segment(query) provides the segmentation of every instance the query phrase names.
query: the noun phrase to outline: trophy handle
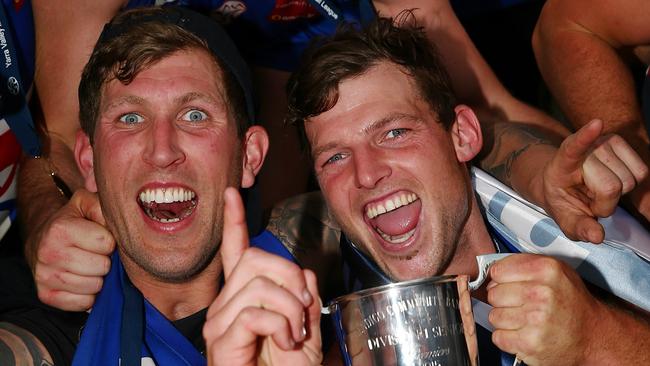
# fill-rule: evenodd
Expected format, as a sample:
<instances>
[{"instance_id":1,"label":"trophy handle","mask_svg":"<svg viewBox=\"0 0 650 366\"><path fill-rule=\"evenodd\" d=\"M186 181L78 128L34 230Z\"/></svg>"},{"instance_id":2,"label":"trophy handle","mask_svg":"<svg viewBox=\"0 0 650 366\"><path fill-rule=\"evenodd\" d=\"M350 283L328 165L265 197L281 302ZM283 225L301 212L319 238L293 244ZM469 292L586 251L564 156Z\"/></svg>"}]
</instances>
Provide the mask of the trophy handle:
<instances>
[{"instance_id":1,"label":"trophy handle","mask_svg":"<svg viewBox=\"0 0 650 366\"><path fill-rule=\"evenodd\" d=\"M473 291L479 288L484 282L487 278L489 269L493 263L515 253L497 253L495 254L490 254L477 256L476 258L479 270L478 277L474 280L469 282L468 285L470 291Z\"/></svg>"}]
</instances>

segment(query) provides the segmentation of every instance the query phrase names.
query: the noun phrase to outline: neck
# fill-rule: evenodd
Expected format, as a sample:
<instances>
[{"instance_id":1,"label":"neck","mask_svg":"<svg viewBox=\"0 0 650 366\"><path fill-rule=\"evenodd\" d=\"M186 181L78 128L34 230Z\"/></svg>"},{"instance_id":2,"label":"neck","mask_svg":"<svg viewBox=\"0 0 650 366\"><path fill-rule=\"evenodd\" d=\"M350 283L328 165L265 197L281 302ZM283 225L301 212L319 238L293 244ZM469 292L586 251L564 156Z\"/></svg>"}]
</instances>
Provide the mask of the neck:
<instances>
[{"instance_id":1,"label":"neck","mask_svg":"<svg viewBox=\"0 0 650 366\"><path fill-rule=\"evenodd\" d=\"M120 251L120 258L126 272L134 286L138 289L149 302L168 319L174 321L191 315L209 306L217 296L219 289L219 284L222 273L222 268L220 256L216 255L212 262L200 273L187 281L177 283L164 281L149 274Z\"/></svg>"},{"instance_id":2,"label":"neck","mask_svg":"<svg viewBox=\"0 0 650 366\"><path fill-rule=\"evenodd\" d=\"M476 260L476 256L493 253L496 251L493 241L488 231L480 211L478 204L474 195L472 193L470 203L471 207L469 216L459 237L456 252L444 274L456 274L460 273L467 274L473 279L477 277L478 273L478 266Z\"/></svg>"}]
</instances>

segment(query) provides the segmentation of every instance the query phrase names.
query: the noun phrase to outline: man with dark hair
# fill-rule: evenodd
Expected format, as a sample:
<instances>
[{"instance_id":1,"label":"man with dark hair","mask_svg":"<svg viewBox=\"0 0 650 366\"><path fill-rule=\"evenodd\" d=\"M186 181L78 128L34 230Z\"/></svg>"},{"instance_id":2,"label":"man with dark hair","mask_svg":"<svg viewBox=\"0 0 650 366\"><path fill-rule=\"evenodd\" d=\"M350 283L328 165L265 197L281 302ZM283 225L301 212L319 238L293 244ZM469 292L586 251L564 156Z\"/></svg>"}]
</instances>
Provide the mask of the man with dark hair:
<instances>
[{"instance_id":1,"label":"man with dark hair","mask_svg":"<svg viewBox=\"0 0 650 366\"><path fill-rule=\"evenodd\" d=\"M508 243L494 236L473 193L467 165L482 148L481 126L473 111L466 106L456 104L447 75L422 32L402 24L397 28L390 20L381 20L365 31L348 30L338 34L313 50L289 82L290 121L303 125L310 147L316 173L325 201L342 231L341 247L349 272L348 291L388 282L448 274L466 274L477 277L476 256L506 249ZM542 255L518 254L499 261L491 268L491 283L474 293L477 298L492 305L488 320L494 328L492 339L495 345L531 365L649 364L650 358L648 314L618 300L605 302L593 295L573 269L561 261ZM575 206L588 207L590 193L584 186L576 185L563 198ZM558 155L567 154L572 143L581 146L593 136L592 126L578 132L562 145ZM495 359L484 360L485 365L502 364L503 358L497 354ZM559 169L554 159L547 165L546 172ZM548 184L565 184L551 179ZM490 355L483 346L481 354ZM564 170L567 176L577 173Z\"/></svg>"},{"instance_id":2,"label":"man with dark hair","mask_svg":"<svg viewBox=\"0 0 650 366\"><path fill-rule=\"evenodd\" d=\"M250 79L244 62L223 30L210 19L188 10L168 8L124 12L105 27L81 79L79 94L83 132L78 133L74 156L85 181L85 188L76 192L72 199L85 214L104 224L117 241L117 249L111 259L111 268L87 320L80 314L72 324L42 308L17 308L2 315L0 325L0 364L67 364L82 365L111 364L203 365L208 361L211 365L262 364L314 365L321 362L318 293L314 274L279 256L249 246L242 203L234 187L251 187L268 149L268 138L262 126L251 126L254 116ZM285 249L267 233L252 239L252 244L280 252Z\"/></svg>"},{"instance_id":3,"label":"man with dark hair","mask_svg":"<svg viewBox=\"0 0 650 366\"><path fill-rule=\"evenodd\" d=\"M365 20L396 15L405 9L412 9L430 37L439 45L459 99L476 108L487 126L496 118L536 125L561 136L568 135L566 128L538 110L512 97L499 81L473 45L456 16L448 0L317 0L200 1L172 0L163 3L188 5L228 20L231 33L246 50L255 68L257 92L261 95L260 122L269 128L272 141L269 160L261 174L260 189L264 208L304 188L307 177L306 160L300 151L294 131L281 129L286 104L284 88L297 57L312 37L332 33L339 22ZM115 243L104 229L70 207L54 188L49 176L44 178L43 171L57 176L74 191L81 185L71 152L77 125L75 116L77 105L73 92L83 64L103 24L115 14L128 8L158 4L155 0L114 0L61 3L40 0L34 1L37 47L44 57L39 58L36 81L51 148L49 158L40 160L25 159L20 186L30 186L19 195L23 223L30 229L26 234L25 249L27 260L35 274L39 299L48 304L68 310L81 310L90 305L108 267L104 257ZM486 147L482 166L522 194L545 207L546 200L555 200L560 195L541 196L539 173L530 165L520 162L551 151L543 141L532 136L522 139L520 134L510 134L510 126L504 124L488 134L496 136ZM597 208L597 216L607 216L620 195L631 190L645 171L637 165L629 170L627 147L617 138L609 139L586 160L587 175L601 187L593 191L608 202L605 209ZM595 242L602 241L602 229L591 217L575 210L567 210L560 199L560 208L553 211L558 224L570 237ZM31 202L36 200L46 203L36 209ZM75 279L72 286L61 278ZM609 169L603 165L613 165L620 169ZM59 29L55 36L50 29Z\"/></svg>"}]
</instances>

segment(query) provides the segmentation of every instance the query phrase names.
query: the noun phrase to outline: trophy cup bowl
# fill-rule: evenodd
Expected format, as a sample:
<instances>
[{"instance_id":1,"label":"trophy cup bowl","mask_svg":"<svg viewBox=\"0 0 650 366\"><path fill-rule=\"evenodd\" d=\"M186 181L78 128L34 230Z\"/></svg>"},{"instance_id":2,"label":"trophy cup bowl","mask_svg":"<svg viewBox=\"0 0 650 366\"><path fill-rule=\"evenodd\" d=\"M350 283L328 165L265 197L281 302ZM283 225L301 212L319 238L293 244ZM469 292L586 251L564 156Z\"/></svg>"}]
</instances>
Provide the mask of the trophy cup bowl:
<instances>
[{"instance_id":1,"label":"trophy cup bowl","mask_svg":"<svg viewBox=\"0 0 650 366\"><path fill-rule=\"evenodd\" d=\"M346 365L362 366L369 365L431 366L462 365L478 365L478 349L467 276L439 276L430 278L395 283L356 292L336 298L329 305L327 309L330 314L336 330L342 355Z\"/></svg>"}]
</instances>

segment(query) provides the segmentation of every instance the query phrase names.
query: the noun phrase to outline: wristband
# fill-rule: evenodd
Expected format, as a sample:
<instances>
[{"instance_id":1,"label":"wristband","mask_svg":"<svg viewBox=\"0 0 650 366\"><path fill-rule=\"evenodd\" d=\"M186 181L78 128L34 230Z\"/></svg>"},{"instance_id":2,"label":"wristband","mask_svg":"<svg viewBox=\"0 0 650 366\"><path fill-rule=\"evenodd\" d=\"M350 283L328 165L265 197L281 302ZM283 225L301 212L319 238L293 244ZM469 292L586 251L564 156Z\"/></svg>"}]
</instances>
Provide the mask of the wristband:
<instances>
[{"instance_id":1,"label":"wristband","mask_svg":"<svg viewBox=\"0 0 650 366\"><path fill-rule=\"evenodd\" d=\"M49 174L53 182L59 193L63 198L70 199L72 195L72 193L70 189L63 179L58 176L49 158L43 158L47 161ZM34 159L41 159L43 156L34 156Z\"/></svg>"}]
</instances>

